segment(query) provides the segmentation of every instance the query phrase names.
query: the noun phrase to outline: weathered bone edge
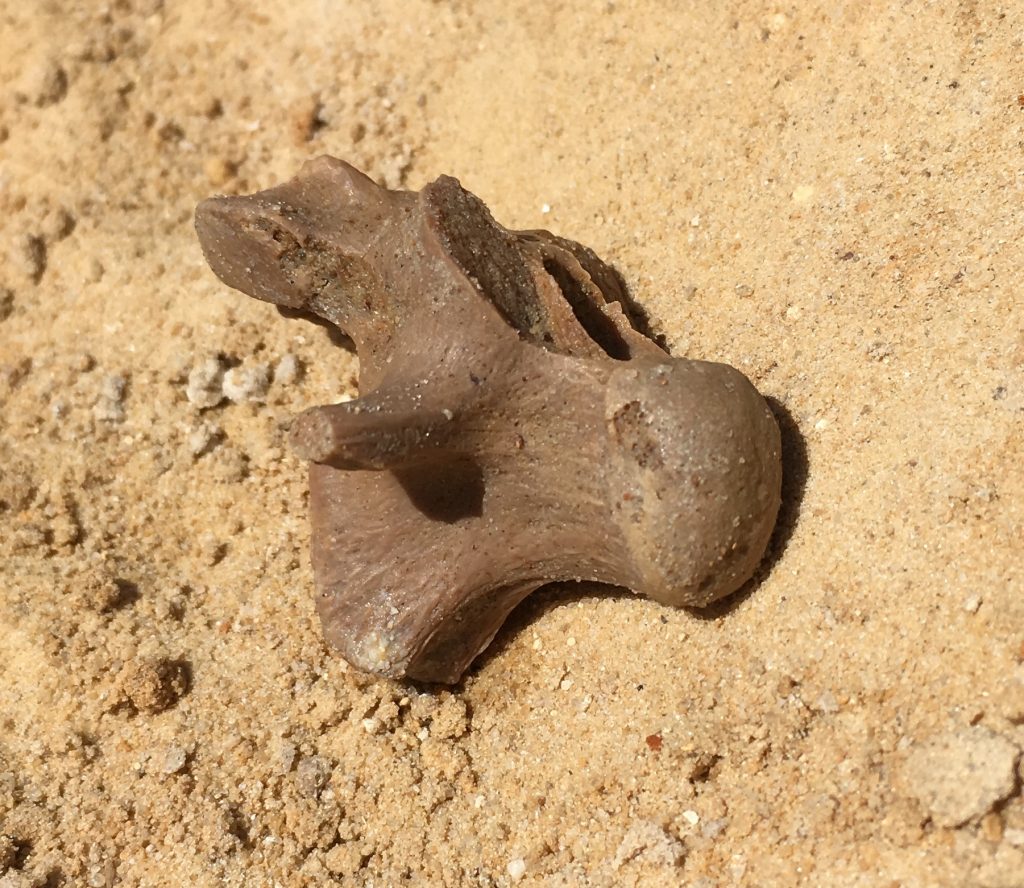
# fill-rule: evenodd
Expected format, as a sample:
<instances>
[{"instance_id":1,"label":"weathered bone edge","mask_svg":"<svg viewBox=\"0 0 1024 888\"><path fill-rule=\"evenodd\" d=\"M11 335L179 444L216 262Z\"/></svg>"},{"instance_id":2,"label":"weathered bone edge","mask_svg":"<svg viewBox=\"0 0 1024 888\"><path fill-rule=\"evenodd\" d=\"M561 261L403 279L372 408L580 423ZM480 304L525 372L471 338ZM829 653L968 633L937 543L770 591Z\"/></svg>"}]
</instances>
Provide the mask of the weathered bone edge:
<instances>
[{"instance_id":1,"label":"weathered bone edge","mask_svg":"<svg viewBox=\"0 0 1024 888\"><path fill-rule=\"evenodd\" d=\"M310 409L294 420L291 445L310 465L312 556L324 636L354 667L381 675L453 683L487 645L515 605L540 585L559 580L586 580L624 586L664 604L701 606L731 593L748 580L765 551L780 506L780 431L764 400L742 374L727 365L673 358L635 329L617 275L587 248L544 231L513 232L496 223L480 200L444 175L418 193L385 190L344 162L325 156L307 163L291 182L250 196L213 198L198 205L195 224L206 259L223 282L254 297L334 323L355 342L361 364L360 399Z\"/></svg>"}]
</instances>

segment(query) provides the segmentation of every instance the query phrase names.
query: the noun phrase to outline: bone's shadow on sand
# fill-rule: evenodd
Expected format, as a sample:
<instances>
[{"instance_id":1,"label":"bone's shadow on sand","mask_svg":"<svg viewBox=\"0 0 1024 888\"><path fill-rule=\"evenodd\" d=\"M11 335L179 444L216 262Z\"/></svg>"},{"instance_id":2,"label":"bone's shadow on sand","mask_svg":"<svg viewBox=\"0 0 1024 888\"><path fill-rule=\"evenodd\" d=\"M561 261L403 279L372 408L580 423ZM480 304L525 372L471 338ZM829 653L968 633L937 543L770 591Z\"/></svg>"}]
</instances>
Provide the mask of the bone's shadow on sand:
<instances>
[{"instance_id":1,"label":"bone's shadow on sand","mask_svg":"<svg viewBox=\"0 0 1024 888\"><path fill-rule=\"evenodd\" d=\"M770 575L782 557L798 524L809 472L809 463L806 442L795 419L786 407L776 399L768 397L767 401L779 425L781 435L783 472L780 511L766 554L752 578L733 594L702 609L686 608L690 615L703 621L714 621L724 618L756 591ZM586 600L631 599L639 606L661 609L659 605L641 598L628 589L594 583L556 583L542 587L514 609L489 646L473 663L469 674L476 673L509 648L520 633L549 612Z\"/></svg>"}]
</instances>

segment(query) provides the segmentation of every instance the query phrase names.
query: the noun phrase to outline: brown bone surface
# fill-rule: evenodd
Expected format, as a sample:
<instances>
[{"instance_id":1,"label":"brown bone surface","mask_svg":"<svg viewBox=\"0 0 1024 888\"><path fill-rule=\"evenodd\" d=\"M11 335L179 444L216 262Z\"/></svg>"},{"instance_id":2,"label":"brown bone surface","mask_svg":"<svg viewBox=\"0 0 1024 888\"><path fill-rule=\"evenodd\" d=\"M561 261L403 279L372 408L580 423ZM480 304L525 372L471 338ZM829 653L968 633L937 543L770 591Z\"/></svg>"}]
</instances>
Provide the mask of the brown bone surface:
<instances>
[{"instance_id":1,"label":"brown bone surface","mask_svg":"<svg viewBox=\"0 0 1024 888\"><path fill-rule=\"evenodd\" d=\"M200 203L195 221L206 259L225 284L280 307L317 316L348 334L359 352L361 397L349 402L312 408L296 418L290 437L295 451L310 462L312 554L320 614L327 641L358 669L389 676L455 683L523 597L549 581L586 580L623 586L666 604L699 606L733 592L750 577L765 549L780 505L780 431L763 399L743 375L727 365L672 358L632 326L617 276L588 249L544 231L513 232L496 223L480 200L444 175L418 193L385 190L344 162L324 157L307 163L292 181L252 196L215 198Z\"/></svg>"}]
</instances>

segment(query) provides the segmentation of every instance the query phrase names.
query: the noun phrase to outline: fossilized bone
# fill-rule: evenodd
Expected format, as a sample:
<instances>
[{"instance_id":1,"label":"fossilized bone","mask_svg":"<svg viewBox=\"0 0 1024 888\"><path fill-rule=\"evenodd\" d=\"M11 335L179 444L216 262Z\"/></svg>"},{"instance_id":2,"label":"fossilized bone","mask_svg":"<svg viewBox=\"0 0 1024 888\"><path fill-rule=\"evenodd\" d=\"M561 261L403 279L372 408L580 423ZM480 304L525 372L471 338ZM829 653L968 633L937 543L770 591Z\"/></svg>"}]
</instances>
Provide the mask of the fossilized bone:
<instances>
[{"instance_id":1,"label":"fossilized bone","mask_svg":"<svg viewBox=\"0 0 1024 888\"><path fill-rule=\"evenodd\" d=\"M257 298L328 321L353 339L360 359L359 399L310 409L295 419L290 436L295 452L310 461L312 558L325 638L355 667L383 675L455 683L523 597L552 580L588 580L627 587L665 604L699 606L733 592L750 577L767 544L780 502L780 435L764 399L741 373L726 365L672 358L633 327L616 274L588 249L544 231L512 232L496 223L480 200L444 175L418 193L383 189L346 163L322 156L284 185L246 197L218 197L200 203L195 220L206 259L223 282Z\"/></svg>"}]
</instances>

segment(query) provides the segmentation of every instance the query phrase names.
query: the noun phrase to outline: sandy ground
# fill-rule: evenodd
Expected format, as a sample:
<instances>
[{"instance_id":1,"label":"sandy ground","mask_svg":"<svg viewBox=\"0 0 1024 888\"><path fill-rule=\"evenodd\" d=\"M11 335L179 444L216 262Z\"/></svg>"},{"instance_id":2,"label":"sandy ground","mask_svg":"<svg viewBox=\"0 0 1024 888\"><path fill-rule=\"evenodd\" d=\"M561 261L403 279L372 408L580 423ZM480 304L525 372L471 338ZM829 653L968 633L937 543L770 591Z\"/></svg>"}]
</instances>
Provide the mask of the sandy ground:
<instances>
[{"instance_id":1,"label":"sandy ground","mask_svg":"<svg viewBox=\"0 0 1024 888\"><path fill-rule=\"evenodd\" d=\"M591 885L1021 886L1024 882L1024 599L1024 6L1018 3L507 2L275 0L0 0L0 886ZM754 584L705 616L587 587L546 590L522 607L460 687L439 690L360 677L323 648L311 598L304 466L287 452L284 430L295 411L354 392L359 365L320 330L224 288L205 267L191 226L195 202L215 192L246 192L279 182L321 152L347 159L389 185L418 188L443 171L458 176L510 227L545 227L590 245L618 268L675 354L732 362L777 403L786 431L785 505L771 555ZM237 398L203 408L187 399L189 373L209 359L234 368Z\"/></svg>"}]
</instances>

